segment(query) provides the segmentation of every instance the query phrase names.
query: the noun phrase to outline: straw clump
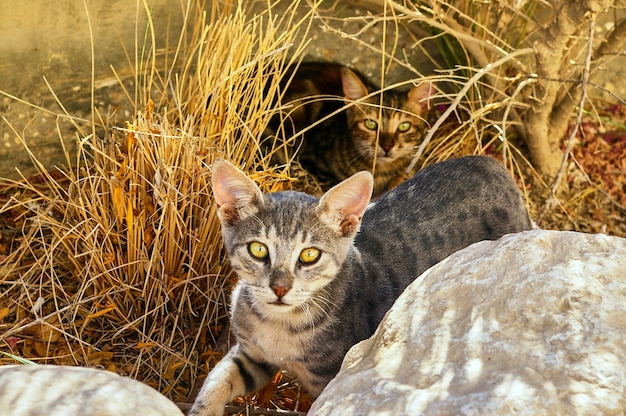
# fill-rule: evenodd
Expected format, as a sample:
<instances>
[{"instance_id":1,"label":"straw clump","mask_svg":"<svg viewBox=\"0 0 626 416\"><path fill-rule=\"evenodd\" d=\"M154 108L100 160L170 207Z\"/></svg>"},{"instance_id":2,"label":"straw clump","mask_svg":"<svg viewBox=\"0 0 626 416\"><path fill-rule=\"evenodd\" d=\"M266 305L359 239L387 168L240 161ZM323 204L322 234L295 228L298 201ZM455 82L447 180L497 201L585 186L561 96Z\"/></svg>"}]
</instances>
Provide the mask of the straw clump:
<instances>
[{"instance_id":1,"label":"straw clump","mask_svg":"<svg viewBox=\"0 0 626 416\"><path fill-rule=\"evenodd\" d=\"M102 138L91 134L79 140L79 166L50 173L41 167L39 176L17 182L3 181L3 192L12 194L0 212L16 219L16 245L0 262L0 338L3 362L13 362L12 355L36 362L100 367L140 379L177 401L185 400L207 357L212 357L215 340L225 325L227 297L232 277L224 258L210 185L210 165L217 156L227 158L262 179L265 190L277 190L290 185L287 173L270 168L258 145L258 139L270 118L278 81L289 56L297 56L300 47L293 44L296 31L306 20L294 21L294 14L274 17L271 12L250 18L241 7L211 11L208 18L203 5L194 5L188 12L189 18L177 47L164 60L154 52L146 55L137 67L136 80L140 88L137 118L123 128L108 128ZM68 153L68 165L76 165ZM152 90L150 97L140 93Z\"/></svg>"}]
</instances>

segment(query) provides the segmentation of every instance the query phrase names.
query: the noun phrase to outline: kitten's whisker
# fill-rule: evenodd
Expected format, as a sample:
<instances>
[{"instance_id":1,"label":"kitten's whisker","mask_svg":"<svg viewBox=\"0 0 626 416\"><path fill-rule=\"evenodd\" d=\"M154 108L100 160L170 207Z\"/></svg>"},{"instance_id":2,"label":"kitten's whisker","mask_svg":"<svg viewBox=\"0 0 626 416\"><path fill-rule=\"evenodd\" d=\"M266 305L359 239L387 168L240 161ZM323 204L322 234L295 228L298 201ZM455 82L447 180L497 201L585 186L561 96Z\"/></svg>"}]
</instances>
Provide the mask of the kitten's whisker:
<instances>
[{"instance_id":1,"label":"kitten's whisker","mask_svg":"<svg viewBox=\"0 0 626 416\"><path fill-rule=\"evenodd\" d=\"M253 214L252 219L259 224L260 228L260 232L265 233L266 231L266 227L262 220L256 215L254 215Z\"/></svg>"},{"instance_id":2,"label":"kitten's whisker","mask_svg":"<svg viewBox=\"0 0 626 416\"><path fill-rule=\"evenodd\" d=\"M322 294L317 293L313 296L310 299L314 306L328 318L332 321L331 311L337 308L337 304L334 303L331 299L331 295L325 287L321 289Z\"/></svg>"},{"instance_id":3,"label":"kitten's whisker","mask_svg":"<svg viewBox=\"0 0 626 416\"><path fill-rule=\"evenodd\" d=\"M344 160L347 165L360 165L364 163L369 165L369 159L362 149L349 149L345 150L340 153Z\"/></svg>"},{"instance_id":4,"label":"kitten's whisker","mask_svg":"<svg viewBox=\"0 0 626 416\"><path fill-rule=\"evenodd\" d=\"M302 305L302 309L307 319L305 321L307 325L312 325L315 321L315 317L312 310L311 305L308 303L310 302L306 302Z\"/></svg>"}]
</instances>

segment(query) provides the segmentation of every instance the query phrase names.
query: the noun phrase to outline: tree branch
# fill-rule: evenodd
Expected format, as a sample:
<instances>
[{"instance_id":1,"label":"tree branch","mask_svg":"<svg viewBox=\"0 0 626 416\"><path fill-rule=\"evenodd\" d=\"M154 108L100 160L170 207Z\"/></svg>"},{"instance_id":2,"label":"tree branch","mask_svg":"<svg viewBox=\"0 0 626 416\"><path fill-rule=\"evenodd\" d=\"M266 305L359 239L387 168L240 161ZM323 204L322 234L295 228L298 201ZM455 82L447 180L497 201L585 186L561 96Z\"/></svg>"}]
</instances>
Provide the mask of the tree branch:
<instances>
[{"instance_id":1,"label":"tree branch","mask_svg":"<svg viewBox=\"0 0 626 416\"><path fill-rule=\"evenodd\" d=\"M469 89L482 77L487 74L492 70L513 59L520 55L529 54L535 51L531 48L527 48L523 49L519 49L507 55L492 63L487 64L484 68L479 69L474 76L467 81L461 90L457 93L456 97L446 110L429 130L419 147L411 162L406 170L407 173L411 173L420 157L436 131L447 118L456 108Z\"/></svg>"},{"instance_id":2,"label":"tree branch","mask_svg":"<svg viewBox=\"0 0 626 416\"><path fill-rule=\"evenodd\" d=\"M591 60L593 47L593 33L595 26L595 16L591 16L589 27L588 42L588 46L582 80L581 94L578 105L578 109L576 121L570 132L567 142L567 146L564 153L562 161L557 174L552 184L549 196L538 219L539 222L554 203L556 193L565 171L568 159L574 144L576 135L582 120L584 105L587 95L587 88L591 64Z\"/></svg>"},{"instance_id":3,"label":"tree branch","mask_svg":"<svg viewBox=\"0 0 626 416\"><path fill-rule=\"evenodd\" d=\"M604 63L613 59L621 53L626 43L626 19L621 19L615 26L609 35L603 41L593 54L592 59L592 66L596 69L602 67ZM551 119L551 132L557 137L563 137L567 130L569 123L563 123L558 121L567 120L573 112L581 96L581 84L577 82L568 88L567 92L556 106Z\"/></svg>"},{"instance_id":4,"label":"tree branch","mask_svg":"<svg viewBox=\"0 0 626 416\"><path fill-rule=\"evenodd\" d=\"M555 178L561 165L560 161L562 154L560 147L562 135L556 134L563 131L561 126L552 122L565 123L569 118L559 114L561 118L557 120L553 117L556 107L559 92L563 85L552 80L563 78L564 60L571 37L576 33L579 24L587 18L607 8L612 0L568 0L557 10L553 22L547 26L540 38L543 40L535 42L536 56L536 69L538 81L536 85L536 91L530 111L526 113L525 125L527 132L527 143L531 157L539 172L551 179Z\"/></svg>"}]
</instances>

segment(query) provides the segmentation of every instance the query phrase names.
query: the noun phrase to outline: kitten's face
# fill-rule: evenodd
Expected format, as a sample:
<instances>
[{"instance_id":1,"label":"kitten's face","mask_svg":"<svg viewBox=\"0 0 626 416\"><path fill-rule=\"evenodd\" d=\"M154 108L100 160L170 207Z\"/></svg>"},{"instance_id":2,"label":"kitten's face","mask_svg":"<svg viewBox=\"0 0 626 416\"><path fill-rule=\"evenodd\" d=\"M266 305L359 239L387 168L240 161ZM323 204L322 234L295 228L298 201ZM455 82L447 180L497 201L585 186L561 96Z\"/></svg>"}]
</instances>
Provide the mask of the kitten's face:
<instances>
[{"instance_id":1,"label":"kitten's face","mask_svg":"<svg viewBox=\"0 0 626 416\"><path fill-rule=\"evenodd\" d=\"M352 242L352 235L347 238L337 236L334 230L321 221L316 211L317 199L301 194L289 192L265 195L263 206L256 214L241 221L237 226L224 230L225 243L231 265L241 279L247 290L258 302L258 306L267 312L284 312L300 307L307 301L315 301L325 286L332 281L343 261Z\"/></svg>"},{"instance_id":2,"label":"kitten's face","mask_svg":"<svg viewBox=\"0 0 626 416\"><path fill-rule=\"evenodd\" d=\"M365 172L357 173L331 189L319 199L297 192L285 192L263 195L255 183L228 162L218 161L213 166L213 188L225 245L231 265L240 278L237 296L248 296L258 311L271 318L288 319L284 314L298 308L304 311L312 307L323 308L331 296L325 294L325 288L336 276L352 245L353 239L360 225L360 221L372 194L372 176Z\"/></svg>"},{"instance_id":3,"label":"kitten's face","mask_svg":"<svg viewBox=\"0 0 626 416\"><path fill-rule=\"evenodd\" d=\"M345 97L351 101L361 101L346 110L348 125L353 141L354 146L361 157L372 161L376 158L377 164L383 165L412 157L423 136L426 125L426 117L429 109L432 92L432 85L426 82L405 92L393 90L383 92L382 107L379 94L366 98L369 93L368 89L354 73L348 70L342 72L342 80Z\"/></svg>"}]
</instances>

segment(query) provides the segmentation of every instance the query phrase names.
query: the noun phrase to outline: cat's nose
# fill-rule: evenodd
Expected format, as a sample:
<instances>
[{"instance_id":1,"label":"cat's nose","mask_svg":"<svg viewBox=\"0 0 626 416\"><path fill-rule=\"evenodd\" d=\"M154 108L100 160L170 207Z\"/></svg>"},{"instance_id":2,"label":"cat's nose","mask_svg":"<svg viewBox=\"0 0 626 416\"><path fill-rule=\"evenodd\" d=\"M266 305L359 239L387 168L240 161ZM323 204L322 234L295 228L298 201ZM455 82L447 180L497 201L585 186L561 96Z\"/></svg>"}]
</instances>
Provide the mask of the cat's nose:
<instances>
[{"instance_id":1,"label":"cat's nose","mask_svg":"<svg viewBox=\"0 0 626 416\"><path fill-rule=\"evenodd\" d=\"M275 294L277 296L279 301L289 292L292 287L293 281L293 276L286 268L282 267L276 267L270 274L269 285L271 289Z\"/></svg>"},{"instance_id":2,"label":"cat's nose","mask_svg":"<svg viewBox=\"0 0 626 416\"><path fill-rule=\"evenodd\" d=\"M283 298L289 291L291 287L276 285L271 285L272 290L279 299Z\"/></svg>"},{"instance_id":3,"label":"cat's nose","mask_svg":"<svg viewBox=\"0 0 626 416\"><path fill-rule=\"evenodd\" d=\"M380 148L382 148L386 155L391 151L394 145L394 140L388 137L387 137L382 136L379 140L379 144Z\"/></svg>"}]
</instances>

